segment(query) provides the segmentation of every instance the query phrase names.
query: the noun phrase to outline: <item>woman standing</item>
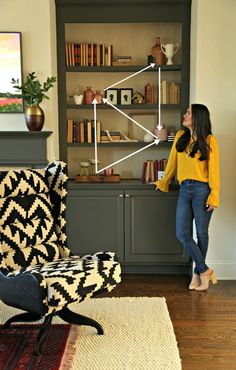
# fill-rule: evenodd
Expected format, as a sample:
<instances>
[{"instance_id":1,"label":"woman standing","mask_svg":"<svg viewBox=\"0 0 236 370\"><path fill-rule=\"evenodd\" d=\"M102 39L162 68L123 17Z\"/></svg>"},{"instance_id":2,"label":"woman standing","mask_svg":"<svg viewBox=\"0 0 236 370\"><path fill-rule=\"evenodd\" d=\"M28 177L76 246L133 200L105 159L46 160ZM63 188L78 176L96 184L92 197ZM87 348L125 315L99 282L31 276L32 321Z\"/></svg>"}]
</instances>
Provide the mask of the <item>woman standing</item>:
<instances>
[{"instance_id":1,"label":"woman standing","mask_svg":"<svg viewBox=\"0 0 236 370\"><path fill-rule=\"evenodd\" d=\"M210 280L213 284L217 283L215 272L207 266L205 262L208 248L208 230L209 224L214 208L219 207L219 152L217 140L212 134L211 127L210 115L207 107L201 104L192 104L185 113L183 123L184 129L177 132L169 157L164 177L156 182L156 189L167 192L169 187L169 183L177 169L177 178L180 184L180 191L177 205L176 220L176 235L184 247L195 263L194 273L188 289L201 291L208 289ZM193 238L193 233L192 229L193 219L195 219L196 230L197 234L197 244Z\"/></svg>"}]
</instances>

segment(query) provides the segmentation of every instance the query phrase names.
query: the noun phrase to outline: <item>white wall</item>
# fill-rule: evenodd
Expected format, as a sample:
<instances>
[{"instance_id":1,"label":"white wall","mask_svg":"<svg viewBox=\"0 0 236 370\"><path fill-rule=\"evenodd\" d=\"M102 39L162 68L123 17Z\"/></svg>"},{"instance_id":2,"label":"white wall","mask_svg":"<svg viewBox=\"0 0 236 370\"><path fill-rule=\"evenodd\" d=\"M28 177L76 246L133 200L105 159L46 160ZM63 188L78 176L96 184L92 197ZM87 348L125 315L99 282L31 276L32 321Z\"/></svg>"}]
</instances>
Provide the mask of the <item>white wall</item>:
<instances>
[{"instance_id":1,"label":"white wall","mask_svg":"<svg viewBox=\"0 0 236 370\"><path fill-rule=\"evenodd\" d=\"M57 76L56 61L56 36L55 9L54 0L1 0L0 13L0 19L1 31L18 31L22 33L22 46L23 74L24 76L29 72L35 71L41 82L48 76ZM45 122L43 130L52 131L54 132L48 140L48 156L50 161L58 157L58 125L57 102L57 87L49 91L50 100L43 101L41 104L45 114ZM0 114L0 131L28 131L24 119L24 113L20 114Z\"/></svg>"},{"instance_id":2,"label":"white wall","mask_svg":"<svg viewBox=\"0 0 236 370\"><path fill-rule=\"evenodd\" d=\"M192 0L191 41L191 65L190 102L202 102L210 108L213 126L213 130L219 141L221 153L221 204L219 209L214 212L210 227L210 243L208 257L208 264L215 269L219 278L236 278L236 173L235 169L236 151L236 46L236 0ZM42 79L49 75L56 75L55 9L53 0L1 0L1 7L0 18L1 30L10 31L21 31L23 42L23 60L24 74L34 70ZM46 119L44 130L53 130L53 136L49 142L49 160L58 157L58 127L57 104L57 91L54 87L50 94L51 99L41 106L45 109ZM0 130L26 130L23 114L0 114Z\"/></svg>"},{"instance_id":3,"label":"white wall","mask_svg":"<svg viewBox=\"0 0 236 370\"><path fill-rule=\"evenodd\" d=\"M211 113L213 132L217 137L220 145L221 163L221 186L220 207L214 212L210 226L210 241L208 257L208 265L215 269L219 278L225 279L236 278L236 173L235 169L236 153L236 59L236 0L192 0L191 43L191 66L190 103L199 102L207 105Z\"/></svg>"}]
</instances>

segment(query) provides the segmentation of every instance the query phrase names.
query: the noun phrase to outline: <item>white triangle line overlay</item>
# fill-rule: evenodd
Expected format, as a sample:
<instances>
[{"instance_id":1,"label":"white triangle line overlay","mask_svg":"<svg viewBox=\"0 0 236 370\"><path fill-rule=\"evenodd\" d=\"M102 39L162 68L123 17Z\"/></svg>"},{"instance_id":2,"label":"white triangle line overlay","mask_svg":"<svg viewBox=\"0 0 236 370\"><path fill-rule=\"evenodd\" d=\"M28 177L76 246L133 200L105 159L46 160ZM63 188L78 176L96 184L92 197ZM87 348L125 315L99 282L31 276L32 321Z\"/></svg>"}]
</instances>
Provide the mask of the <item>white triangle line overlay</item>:
<instances>
[{"instance_id":1,"label":"white triangle line overlay","mask_svg":"<svg viewBox=\"0 0 236 370\"><path fill-rule=\"evenodd\" d=\"M150 65L146 67L131 75L111 85L105 88L104 91L105 91L125 81L138 74L150 68L154 68L155 64L156 63L151 63Z\"/></svg>"},{"instance_id":2,"label":"white triangle line overlay","mask_svg":"<svg viewBox=\"0 0 236 370\"><path fill-rule=\"evenodd\" d=\"M120 159L105 167L96 172L97 173L99 173L105 170L106 169L110 168L110 167L115 165L134 155L142 151L155 144L158 145L159 141L160 140L156 140L151 143L134 152L133 152L130 154Z\"/></svg>"},{"instance_id":3,"label":"white triangle line overlay","mask_svg":"<svg viewBox=\"0 0 236 370\"><path fill-rule=\"evenodd\" d=\"M158 145L160 141L156 135L155 135L150 131L144 127L139 123L108 101L107 99L103 98L103 102L109 105L120 113L122 114L135 124L145 131L147 132L154 137L154 141L149 144L126 156L114 162L99 170L98 169L98 159L97 138L97 124L96 120L97 116L96 111L97 100L95 99L93 100L94 110L94 129L95 151L95 173L99 173L115 165L136 154L144 150L153 145ZM158 125L157 127L160 131L162 127L160 123L160 97L161 91L160 84L161 80L160 71L160 66L158 69L159 90L158 109L159 113L158 118ZM152 63L147 67L139 71L125 79L120 81L117 83L103 90L106 90L127 79L147 69L147 68L154 67L155 64Z\"/></svg>"}]
</instances>

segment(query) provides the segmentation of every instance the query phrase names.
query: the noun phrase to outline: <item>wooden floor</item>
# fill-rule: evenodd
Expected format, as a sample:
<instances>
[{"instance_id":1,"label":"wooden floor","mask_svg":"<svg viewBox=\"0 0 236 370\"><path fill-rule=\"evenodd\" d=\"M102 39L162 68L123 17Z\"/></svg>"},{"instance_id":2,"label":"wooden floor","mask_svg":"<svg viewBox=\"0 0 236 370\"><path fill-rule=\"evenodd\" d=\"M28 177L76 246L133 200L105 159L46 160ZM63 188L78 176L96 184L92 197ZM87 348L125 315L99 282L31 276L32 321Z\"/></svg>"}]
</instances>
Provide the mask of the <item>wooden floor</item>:
<instances>
[{"instance_id":1,"label":"wooden floor","mask_svg":"<svg viewBox=\"0 0 236 370\"><path fill-rule=\"evenodd\" d=\"M118 297L131 296L165 297L174 328L182 361L183 370L206 370L210 369L219 370L236 370L236 281L218 281L218 284L210 287L208 291L203 292L189 291L188 288L189 279L185 276L135 275L124 275L122 281L108 296Z\"/></svg>"}]
</instances>

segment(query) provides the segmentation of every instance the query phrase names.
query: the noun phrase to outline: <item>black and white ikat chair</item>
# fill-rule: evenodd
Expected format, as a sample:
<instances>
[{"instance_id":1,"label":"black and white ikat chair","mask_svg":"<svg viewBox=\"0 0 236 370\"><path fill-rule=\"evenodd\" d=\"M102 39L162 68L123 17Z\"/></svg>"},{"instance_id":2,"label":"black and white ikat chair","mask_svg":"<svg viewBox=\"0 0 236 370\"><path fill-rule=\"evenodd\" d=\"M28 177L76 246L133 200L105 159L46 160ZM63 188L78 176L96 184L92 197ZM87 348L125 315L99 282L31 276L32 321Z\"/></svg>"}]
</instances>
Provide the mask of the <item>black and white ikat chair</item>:
<instances>
[{"instance_id":1,"label":"black and white ikat chair","mask_svg":"<svg viewBox=\"0 0 236 370\"><path fill-rule=\"evenodd\" d=\"M0 299L6 304L26 311L11 318L3 325L7 328L14 322L25 322L36 321L44 317L44 321L38 335L34 353L40 354L42 345L52 320L53 316L57 315L65 321L74 324L94 326L99 334L103 334L103 329L99 323L92 319L73 312L68 308L69 304L82 301L113 289L121 281L121 268L114 252L99 252L93 255L79 256L72 255L67 245L66 228L66 190L67 184L66 163L55 161L43 169L28 169L4 171L0 172Z\"/></svg>"}]
</instances>

